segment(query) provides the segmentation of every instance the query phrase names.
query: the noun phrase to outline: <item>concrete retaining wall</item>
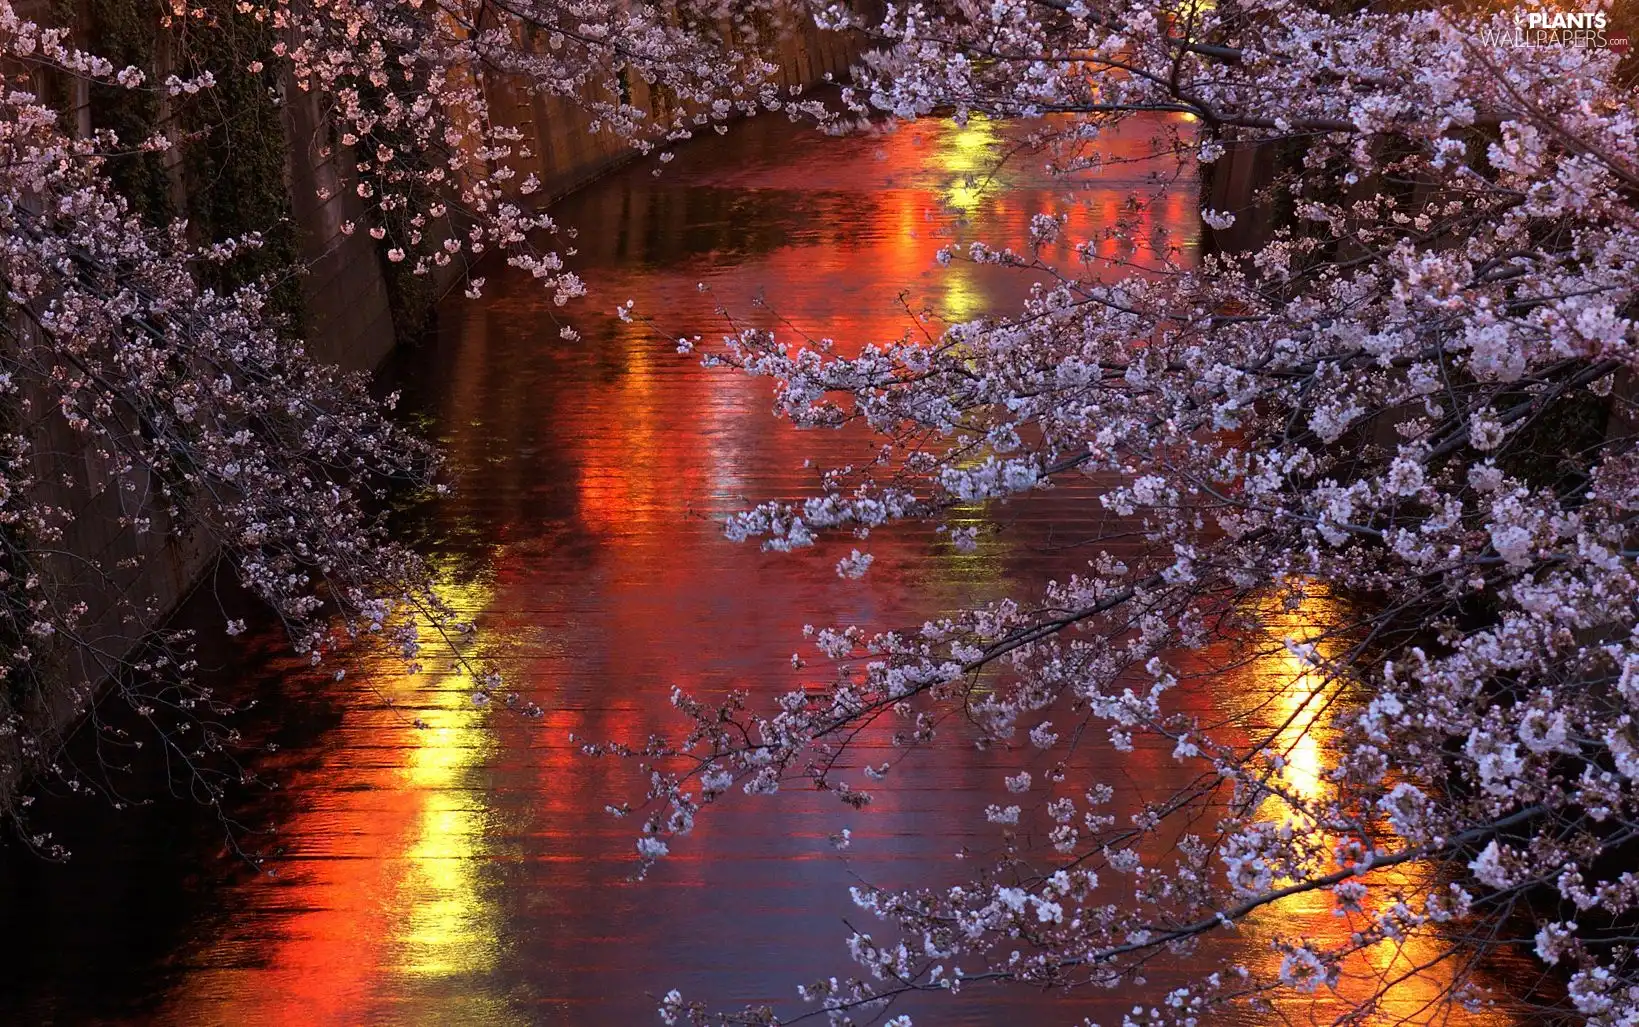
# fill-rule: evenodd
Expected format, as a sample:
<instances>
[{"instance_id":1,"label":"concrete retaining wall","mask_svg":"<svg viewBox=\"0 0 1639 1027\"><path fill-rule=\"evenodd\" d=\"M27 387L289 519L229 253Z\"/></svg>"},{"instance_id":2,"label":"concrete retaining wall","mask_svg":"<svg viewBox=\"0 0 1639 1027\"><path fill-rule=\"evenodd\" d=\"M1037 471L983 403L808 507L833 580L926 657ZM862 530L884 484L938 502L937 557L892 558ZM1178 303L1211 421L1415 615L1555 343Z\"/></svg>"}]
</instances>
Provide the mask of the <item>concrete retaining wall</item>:
<instances>
[{"instance_id":1,"label":"concrete retaining wall","mask_svg":"<svg viewBox=\"0 0 1639 1027\"><path fill-rule=\"evenodd\" d=\"M48 502L74 512L58 566L67 582L86 556L116 571L81 590L88 609L82 621L84 646L63 646L61 690L27 700L22 710L32 735L50 752L82 717L94 683L105 680L137 641L174 610L213 566L217 553L208 540L149 508L150 528L139 533L118 523L143 505L139 494L119 492L80 437L53 415L34 423L39 476ZM283 109L287 148L286 181L302 259L309 269L302 283L307 316L306 347L314 358L355 370L374 370L397 343L389 290L376 242L363 231L345 236L340 229L346 221L365 222L361 202L347 180L345 156L331 141L315 96L289 88ZM491 87L497 118L523 129L535 155L521 171L534 171L551 198L569 193L631 157L631 151L612 135L591 132L588 117L568 101L498 85ZM818 85L827 73L842 77L856 51L845 37L813 31L788 39L779 56L784 85ZM0 738L0 809L4 808L27 764L16 738ZM438 288L447 290L465 270L452 264ZM53 410L55 402L45 395L33 397L35 410ZM142 608L132 609L132 598L141 596Z\"/></svg>"}]
</instances>

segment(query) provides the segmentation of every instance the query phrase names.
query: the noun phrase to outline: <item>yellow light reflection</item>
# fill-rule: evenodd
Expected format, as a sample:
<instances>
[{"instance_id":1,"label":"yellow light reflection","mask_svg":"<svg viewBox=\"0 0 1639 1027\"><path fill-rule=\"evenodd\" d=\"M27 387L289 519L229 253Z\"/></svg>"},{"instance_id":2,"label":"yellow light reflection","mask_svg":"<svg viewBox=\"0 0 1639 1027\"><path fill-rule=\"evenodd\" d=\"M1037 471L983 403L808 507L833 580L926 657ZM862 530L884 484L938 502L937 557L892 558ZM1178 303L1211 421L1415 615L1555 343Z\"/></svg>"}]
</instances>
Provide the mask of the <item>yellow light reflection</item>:
<instances>
[{"instance_id":1,"label":"yellow light reflection","mask_svg":"<svg viewBox=\"0 0 1639 1027\"><path fill-rule=\"evenodd\" d=\"M1335 796L1332 780L1338 733L1333 724L1337 714L1357 701L1343 682L1330 677L1293 649L1311 645L1320 662L1339 655L1346 641L1334 634L1348 619L1347 606L1314 583L1302 583L1280 599L1263 603L1258 610L1261 632L1256 652L1235 692L1251 741L1268 742L1264 753L1278 769L1268 780L1280 793L1265 798L1254 815L1264 823L1291 824L1321 850L1329 850L1336 840L1324 832L1311 814ZM1466 1011L1448 1000L1469 953L1456 944L1426 933L1413 932L1401 940L1377 942L1343 958L1336 987L1308 995L1284 996L1277 1005L1285 1021L1327 1023L1350 1007L1372 1002L1371 1012L1360 1022L1404 1025L1461 1024L1501 1027L1518 1022L1501 1010ZM1334 896L1320 890L1294 895L1253 917L1243 940L1262 950L1258 958L1271 968L1281 958L1270 942L1311 943L1317 951L1343 951L1359 943L1354 934L1364 923L1360 914L1340 916ZM1366 875L1365 910L1386 910L1403 898L1413 900L1439 886L1428 869L1409 864Z\"/></svg>"},{"instance_id":2,"label":"yellow light reflection","mask_svg":"<svg viewBox=\"0 0 1639 1027\"><path fill-rule=\"evenodd\" d=\"M1288 640L1299 646L1314 644L1322 657L1330 655L1328 643L1319 637L1325 626L1337 622L1338 613L1329 596L1308 593L1294 611L1277 610L1264 623L1274 647L1262 661L1261 674L1270 687L1271 721L1280 727L1269 750L1283 762L1278 778L1285 793L1305 803L1323 800L1329 793L1324 775L1329 771L1320 735L1329 730L1322 712L1328 704L1327 682L1307 661L1285 645ZM1273 796L1270 801L1282 802Z\"/></svg>"},{"instance_id":3,"label":"yellow light reflection","mask_svg":"<svg viewBox=\"0 0 1639 1027\"><path fill-rule=\"evenodd\" d=\"M998 135L995 123L981 115L971 115L966 124L941 135L935 165L950 175L942 192L942 199L945 205L966 215L973 213L987 192L987 179L995 159Z\"/></svg>"},{"instance_id":4,"label":"yellow light reflection","mask_svg":"<svg viewBox=\"0 0 1639 1027\"><path fill-rule=\"evenodd\" d=\"M426 728L417 729L403 774L407 787L426 796L406 853L411 872L402 889L406 901L405 914L397 935L401 972L419 977L484 974L494 969L499 946L495 928L496 912L481 889L478 874L487 850L483 808L476 804L476 792L463 786L464 779L491 752L492 740L484 724L485 711L473 706L471 680L463 673L430 676L419 690L429 701L420 714ZM484 605L490 597L479 585L453 590L443 598L457 608L470 609Z\"/></svg>"},{"instance_id":5,"label":"yellow light reflection","mask_svg":"<svg viewBox=\"0 0 1639 1027\"><path fill-rule=\"evenodd\" d=\"M394 1023L414 1027L512 1027L528 1021L490 983L499 969L504 913L482 876L492 856L480 769L495 749L486 712L472 704L471 677L453 672L405 676L385 659L374 668L374 680L335 692L343 702L343 737L365 737L367 749L344 748L289 780L290 787L316 800L280 828L292 851L274 879L256 882L248 896L253 911L268 903L280 913L280 929L265 935L265 918L246 917L247 939L216 943L254 947L255 960L217 962L187 975L185 987L172 996L163 1022L299 1027L360 1022L359 1013L389 999ZM456 584L452 568L441 571L438 598L467 618L490 604L494 589L487 584Z\"/></svg>"}]
</instances>

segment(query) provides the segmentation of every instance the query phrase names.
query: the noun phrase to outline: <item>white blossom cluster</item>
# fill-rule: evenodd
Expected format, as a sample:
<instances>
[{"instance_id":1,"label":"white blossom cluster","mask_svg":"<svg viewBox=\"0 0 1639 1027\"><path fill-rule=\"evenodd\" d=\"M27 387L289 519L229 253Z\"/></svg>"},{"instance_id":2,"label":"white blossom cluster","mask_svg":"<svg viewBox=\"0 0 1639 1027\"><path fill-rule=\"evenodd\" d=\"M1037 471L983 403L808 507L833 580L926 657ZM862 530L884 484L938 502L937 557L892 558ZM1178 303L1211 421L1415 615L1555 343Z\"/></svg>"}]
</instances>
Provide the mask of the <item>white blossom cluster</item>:
<instances>
[{"instance_id":1,"label":"white blossom cluster","mask_svg":"<svg viewBox=\"0 0 1639 1027\"><path fill-rule=\"evenodd\" d=\"M142 570L135 556L112 557L68 543L84 497L115 496L107 527L143 537L182 535L223 547L243 584L281 617L298 652L317 662L347 636L380 633L410 661L420 648L414 621L453 631L419 558L388 538L377 510L389 486L430 484L435 454L391 421L393 398L373 399L367 379L316 364L281 332L262 283L222 292L202 283L201 270L261 244L256 234L197 245L184 224L152 225L137 215L106 178L105 156L121 145L113 136L72 137L43 99L7 81L0 94L0 281L5 287L0 385L6 407L6 432L0 444L0 665L0 726L9 758L57 772L74 788L101 788L57 756L49 711L82 709L105 678L192 777L188 787L213 804L235 768L208 769L211 758L238 740L220 718L227 710L197 678L186 635L169 633L127 655L128 645L158 613L152 597L134 587ZM39 64L136 88L143 77L49 43L59 36L20 21L10 4L0 3L0 63ZM97 716L98 739L111 761L144 741L127 727L106 727ZM86 599L100 593L116 605L94 617ZM242 620L228 620L229 635L244 631ZM62 446L83 456L65 463Z\"/></svg>"},{"instance_id":2,"label":"white blossom cluster","mask_svg":"<svg viewBox=\"0 0 1639 1027\"><path fill-rule=\"evenodd\" d=\"M632 4L623 0L513 0L502 5L483 0L239 0L239 8L283 34L274 54L287 63L295 88L324 97L340 154L375 221L370 234L389 243L388 257L419 275L433 275L456 259L497 251L552 292L559 305L585 293L583 282L565 266L574 230L561 228L544 209L551 199L534 170L533 129L552 131L513 114L521 99L548 98L580 111L586 127L669 162L668 147L709 127L721 132L732 117L775 111L822 116L823 108L778 85L779 67L767 58L781 31L791 27L796 8L785 0L672 0ZM564 248L544 246L554 234L565 237ZM477 296L483 281L473 279L468 295Z\"/></svg>"},{"instance_id":3,"label":"white blossom cluster","mask_svg":"<svg viewBox=\"0 0 1639 1027\"><path fill-rule=\"evenodd\" d=\"M352 637L377 635L413 667L427 637L456 650L465 629L438 600L421 559L388 537L382 517L389 488L435 486L436 454L390 418L394 398L373 399L368 380L311 361L275 307L276 279L228 287L219 271L264 244L256 226L232 238L202 238L198 226L145 219L139 198L122 194L116 169L145 155L176 156L175 102L232 117L211 95L235 75L275 84L274 103L305 93L326 122L319 143L364 215L339 227L379 239L386 259L421 275L493 252L535 278L562 304L583 290L549 241L556 229L521 128L505 121L520 94L555 98L640 152L747 113L819 110L771 81L777 67L762 56L792 16L781 3L692 0L654 5L608 0L518 0L217 0L143 8L167 68L120 67L98 54L95 24L40 24L35 17L75 18L74 6L0 3L0 402L0 778L43 766L77 789L107 787L58 759L59 733L110 678L210 803L240 769L205 767L239 739L221 719L228 709L197 680L187 637L173 632L127 654L161 612L134 551L84 543L111 533L186 537L198 548L220 548L246 587L278 612L299 652L315 661ZM157 100L158 120L126 139L57 106L78 84L89 87L94 106L122 93ZM97 719L104 768L143 741ZM493 673L473 668L479 705L500 685ZM250 37L268 41L266 51L234 49ZM99 593L117 609L92 608Z\"/></svg>"},{"instance_id":4,"label":"white blossom cluster","mask_svg":"<svg viewBox=\"0 0 1639 1027\"><path fill-rule=\"evenodd\" d=\"M1211 5L1052 0L889 5L852 102L899 117L1041 117L1038 141L1061 169L1088 169L1101 131L1135 115L1172 125L1166 153L1203 167L1254 144L1282 148L1266 192L1201 214L1214 231L1233 228L1277 193L1291 211L1246 248L1136 270L1050 264L1044 244L1065 227L1034 222L1028 252L979 245L940 256L1020 269L1042 283L1022 309L887 344L803 343L758 330L729 337L705 359L775 379L778 411L802 426L866 422L889 442L884 460L826 476L821 496L739 514L728 533L780 551L987 501L995 505L1072 479L1097 494L1112 538L1048 587L896 633L841 627L810 632L836 676L759 712L743 694L721 705L676 695L694 730L682 741L654 740L651 832L664 835L735 784L754 794L797 780L863 808L871 798L849 781L848 741L875 724L911 750L958 724L1048 773L1008 772L1009 799L985 812L999 847L968 882L855 891L855 902L879 923L848 941L861 974L803 991L836 1022L869 1022L894 995L997 981L1133 989L1158 959L1225 950L1200 943L1253 917L1269 959L1204 969L1191 984L1136 1006L1126 1023L1201 1024L1237 1005L1287 1010L1296 995L1338 995L1366 1020L1395 984L1383 974L1348 992L1348 968L1375 950L1415 947L1447 1005L1491 1002L1474 970L1501 950L1544 962L1561 986L1513 996L1600 1026L1639 1022L1639 881L1630 870L1639 851L1639 468L1632 386L1639 367L1639 93L1633 58L1598 49L1481 46L1482 30L1507 26L1444 8L1351 10L1270 0ZM1315 687L1297 734L1323 747L1311 782L1295 786L1293 725L1263 731L1253 716L1205 719L1178 699L1180 666L1230 666L1247 633L1321 594L1348 611L1285 642L1282 658ZM1084 781L1069 771L1074 748L1096 738L1122 752L1159 747L1200 774L1175 794L1123 794L1127 780ZM1306 893L1328 895L1348 929L1312 936L1262 914ZM710 1019L674 993L667 1015ZM788 1022L751 1009L728 1022ZM838 5L832 22L865 23Z\"/></svg>"}]
</instances>

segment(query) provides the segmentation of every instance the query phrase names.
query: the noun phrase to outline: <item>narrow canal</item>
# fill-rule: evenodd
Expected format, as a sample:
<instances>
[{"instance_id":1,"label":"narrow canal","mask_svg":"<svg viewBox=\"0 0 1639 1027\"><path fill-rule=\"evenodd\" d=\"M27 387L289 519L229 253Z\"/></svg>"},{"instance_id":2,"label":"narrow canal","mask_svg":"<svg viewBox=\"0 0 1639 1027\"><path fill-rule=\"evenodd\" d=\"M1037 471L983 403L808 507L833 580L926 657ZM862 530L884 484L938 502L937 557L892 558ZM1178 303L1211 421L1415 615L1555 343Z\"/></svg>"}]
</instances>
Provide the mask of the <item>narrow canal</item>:
<instances>
[{"instance_id":1,"label":"narrow canal","mask_svg":"<svg viewBox=\"0 0 1639 1027\"><path fill-rule=\"evenodd\" d=\"M1071 212L1071 239L1092 239L1121 217L1140 226L1136 251L1098 241L1100 256L1150 266L1166 254L1189 260L1199 224L1189 175L1162 189L1147 162L1115 163L1073 182L1041 178L1024 159L994 167L1011 144L993 125L922 124L877 137L828 138L767 118L685 151L657 178L646 164L616 174L561 204L592 299L561 309L525 282L494 274L484 301L445 305L436 338L402 355L390 371L461 473L460 491L421 516L451 601L478 618L483 649L546 715L538 721L472 706L469 684L439 665L411 678L383 663L334 683L284 659L271 629L218 659L225 688L264 700L259 725L282 747L260 764L281 787L237 802L248 846L273 853L260 877L224 847L222 828L196 808L173 800L118 813L71 803L64 834L76 856L60 868L8 853L0 909L12 935L0 1021L141 1024L633 1025L655 1022L653 996L674 987L726 1009L748 1002L794 1003L796 984L850 969L842 944L855 876L886 884L960 873L959 850L995 845L980 810L996 800L1007 755L978 751L957 730L901 767L862 814L810 792L734 800L716 810L645 883L632 883L634 829L604 809L639 793L635 768L579 756L574 738L636 741L674 726L670 689L774 695L802 679L789 663L806 623L904 624L1063 571L1100 518L1085 490L1063 488L1018 505L973 554L960 553L927 530L873 536L874 568L862 581L841 581L832 567L847 545L782 556L724 540L722 515L753 502L812 490L818 469L854 460L870 441L852 432L798 433L769 415L770 383L702 368L649 330L608 313L628 298L672 333L720 333L719 305L751 324L782 320L849 345L923 330L911 311L965 319L1022 298L1031 276L932 261L935 248L956 238L1022 245L1033 212ZM1132 995L975 992L959 1005L924 999L925 1024L1118 1022ZM1191 696L1205 711L1266 704L1275 724L1301 705L1302 676L1275 658L1248 663ZM1157 787L1181 773L1164 753L1117 754L1086 747L1078 773ZM1155 123L1103 143L1112 158L1147 153ZM1295 775L1320 773L1313 737L1293 758ZM847 826L855 839L844 862L826 839ZM1328 909L1286 911L1331 930ZM1417 994L1399 1012L1416 1020Z\"/></svg>"}]
</instances>

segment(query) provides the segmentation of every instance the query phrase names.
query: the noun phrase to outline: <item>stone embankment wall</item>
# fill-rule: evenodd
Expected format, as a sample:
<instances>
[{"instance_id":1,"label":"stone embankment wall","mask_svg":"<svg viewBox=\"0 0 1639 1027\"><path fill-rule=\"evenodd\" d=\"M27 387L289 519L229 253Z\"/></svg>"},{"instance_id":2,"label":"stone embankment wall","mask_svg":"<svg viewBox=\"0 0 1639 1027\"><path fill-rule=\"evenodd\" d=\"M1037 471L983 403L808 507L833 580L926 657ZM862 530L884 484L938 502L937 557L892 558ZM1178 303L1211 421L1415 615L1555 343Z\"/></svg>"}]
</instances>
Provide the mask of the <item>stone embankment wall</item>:
<instances>
[{"instance_id":1,"label":"stone embankment wall","mask_svg":"<svg viewBox=\"0 0 1639 1027\"><path fill-rule=\"evenodd\" d=\"M47 416L34 424L40 476L52 504L75 513L62 547L73 564L85 557L113 570L107 578L86 582L82 597L88 607L79 644L64 647L64 680L105 681L141 638L180 604L213 565L216 553L208 540L150 509L150 526L141 533L120 526L121 515L142 514L142 495L116 489L94 453L58 418ZM343 235L344 222L364 222L364 211L320 112L319 97L286 87L281 108L285 150L284 185L295 230L297 256L308 270L301 282L306 348L314 358L354 370L372 370L383 361L407 326L395 325L392 284L376 242L363 232ZM525 170L536 173L549 197L561 197L627 160L633 152L616 137L591 131L590 118L567 100L496 85L497 115L524 130L534 155ZM778 56L783 85L807 87L844 74L857 48L845 37L810 30L787 39ZM47 751L79 719L91 697L85 689L64 689L60 694L34 698L22 712ZM26 764L14 738L0 739L0 807ZM91 96L83 87L68 101L83 132L92 124ZM446 291L465 269L451 265L447 279L433 286ZM44 395L32 397L34 409L51 411L55 401ZM43 3L23 14L49 20ZM143 597L144 606L135 612L123 597ZM187 187L172 167L172 192ZM634 100L649 102L640 82Z\"/></svg>"},{"instance_id":2,"label":"stone embankment wall","mask_svg":"<svg viewBox=\"0 0 1639 1027\"><path fill-rule=\"evenodd\" d=\"M542 190L551 197L561 197L627 160L632 152L616 135L591 131L591 117L562 97L531 94L498 83L487 91L495 118L521 130L530 158L511 161L519 182L531 172L540 179ZM806 89L830 81L843 81L859 51L857 42L847 35L821 31L807 25L782 37L777 51L767 57L781 68L779 79L781 87ZM660 98L640 78L629 81L625 102L657 114Z\"/></svg>"}]
</instances>

